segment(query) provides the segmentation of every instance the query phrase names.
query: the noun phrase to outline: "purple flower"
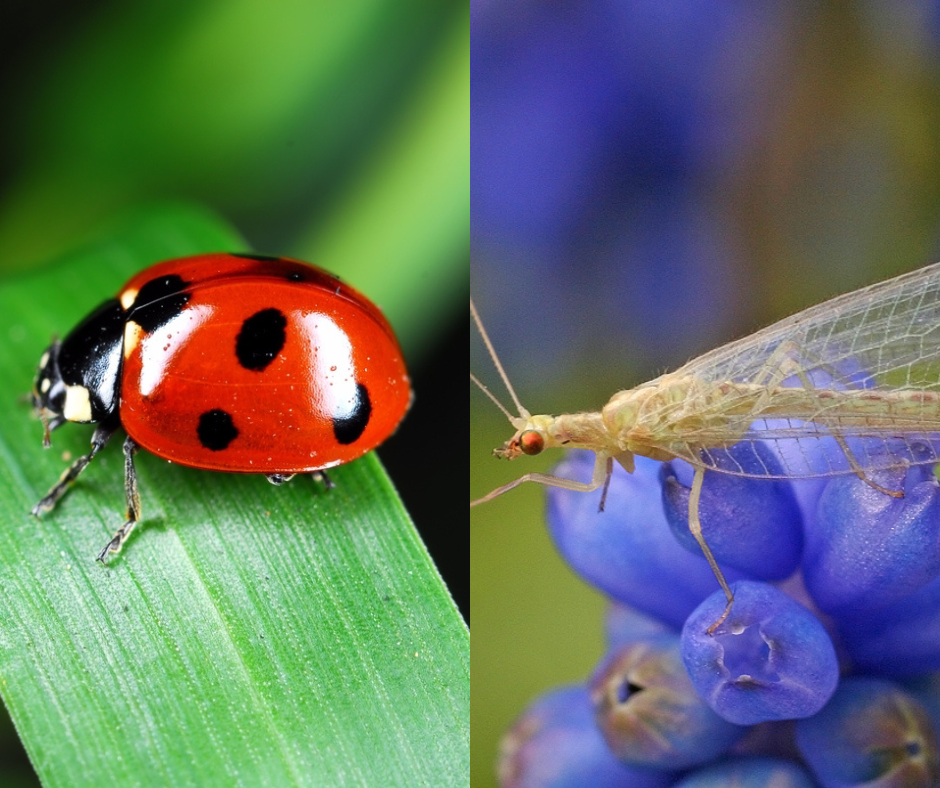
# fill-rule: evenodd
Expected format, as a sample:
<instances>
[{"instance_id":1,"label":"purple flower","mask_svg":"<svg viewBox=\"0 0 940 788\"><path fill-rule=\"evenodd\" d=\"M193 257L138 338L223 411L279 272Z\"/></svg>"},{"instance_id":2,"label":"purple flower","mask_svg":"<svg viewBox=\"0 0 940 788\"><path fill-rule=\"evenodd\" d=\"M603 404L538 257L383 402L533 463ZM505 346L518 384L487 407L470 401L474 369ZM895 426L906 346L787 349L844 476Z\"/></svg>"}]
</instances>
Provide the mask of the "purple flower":
<instances>
[{"instance_id":1,"label":"purple flower","mask_svg":"<svg viewBox=\"0 0 940 788\"><path fill-rule=\"evenodd\" d=\"M615 464L604 511L598 511L600 495L548 489L548 525L562 555L587 579L617 601L606 621L609 651L586 686L594 707L594 729L610 754L632 767L690 768L739 751L755 755L772 754L755 736L739 741L743 727L784 720L823 721L844 686L869 688L861 671L902 677L940 668L940 579L935 558L940 522L939 484L927 466L913 466L905 472L872 473L870 481L905 494L893 498L854 475L836 477L799 502L789 483L721 475L719 470L707 469L700 508L704 532L719 558L747 568L749 577L778 577L792 573L780 587L749 579L740 572L723 567L736 597L728 618L714 628L727 603L696 544L677 528L687 514L690 469L677 462L662 464L638 457L633 475ZM921 710L905 751L900 744L891 759L909 759L897 769L930 772L937 745L922 726L928 712ZM773 452L755 443L709 454L714 463L745 470L752 461L769 470L788 449L782 441ZM901 718L909 698L871 702L876 715L857 714L852 735L876 742L886 721ZM813 748L804 732L802 754L824 785L834 759L850 770L870 756L868 749L850 758L840 749ZM589 478L594 461L588 452L569 452L553 474L581 480ZM800 769L785 761L782 773L800 783ZM682 624L680 665L675 629ZM802 524L808 533L804 552ZM817 612L826 605L831 616ZM801 564L808 584L801 583ZM940 710L940 700L927 707Z\"/></svg>"}]
</instances>

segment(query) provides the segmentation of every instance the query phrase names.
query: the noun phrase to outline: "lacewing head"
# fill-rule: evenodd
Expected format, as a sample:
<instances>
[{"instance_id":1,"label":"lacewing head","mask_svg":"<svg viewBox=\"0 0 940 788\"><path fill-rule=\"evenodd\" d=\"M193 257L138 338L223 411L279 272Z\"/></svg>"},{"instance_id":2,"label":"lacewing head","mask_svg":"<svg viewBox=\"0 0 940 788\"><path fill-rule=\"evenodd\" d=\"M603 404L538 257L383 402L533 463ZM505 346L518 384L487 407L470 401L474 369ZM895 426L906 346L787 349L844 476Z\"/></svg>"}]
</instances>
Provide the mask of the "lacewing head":
<instances>
[{"instance_id":1,"label":"lacewing head","mask_svg":"<svg viewBox=\"0 0 940 788\"><path fill-rule=\"evenodd\" d=\"M530 416L526 419L513 419L513 423L517 430L514 436L493 452L495 456L511 460L521 455L534 456L539 454L546 448L557 446L559 444L553 438L549 430L550 425L553 420L551 416Z\"/></svg>"},{"instance_id":2,"label":"lacewing head","mask_svg":"<svg viewBox=\"0 0 940 788\"><path fill-rule=\"evenodd\" d=\"M551 427L554 421L554 417L542 415L531 415L522 405L497 355L471 298L470 305L471 315L492 360L518 411L518 416L513 415L499 400L477 377L470 373L470 379L497 407L507 418L515 430L515 434L500 447L493 450L493 454L497 457L512 460L522 455L531 456L538 455L546 448L561 445L551 432ZM522 480L520 479L492 491L484 497L471 502L471 506L493 499L515 487Z\"/></svg>"},{"instance_id":3,"label":"lacewing head","mask_svg":"<svg viewBox=\"0 0 940 788\"><path fill-rule=\"evenodd\" d=\"M484 384L471 372L470 379L499 409L507 418L516 431L512 438L505 442L502 447L494 449L494 455L501 458L514 459L522 454L532 456L540 454L545 448L560 444L551 437L550 429L554 419L549 416L531 415L522 405L489 338L473 302L471 298L470 303L471 314L492 361L513 401L519 415L515 417Z\"/></svg>"}]
</instances>

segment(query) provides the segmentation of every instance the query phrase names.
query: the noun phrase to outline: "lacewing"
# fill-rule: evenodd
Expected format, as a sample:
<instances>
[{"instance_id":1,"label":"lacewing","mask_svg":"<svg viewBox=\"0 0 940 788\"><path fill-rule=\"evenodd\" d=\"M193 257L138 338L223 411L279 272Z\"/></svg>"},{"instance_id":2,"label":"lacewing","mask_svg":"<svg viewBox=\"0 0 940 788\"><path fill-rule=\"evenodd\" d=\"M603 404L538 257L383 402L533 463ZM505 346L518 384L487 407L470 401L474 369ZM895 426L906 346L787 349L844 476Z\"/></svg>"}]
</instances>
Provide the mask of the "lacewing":
<instances>
[{"instance_id":1,"label":"lacewing","mask_svg":"<svg viewBox=\"0 0 940 788\"><path fill-rule=\"evenodd\" d=\"M832 299L703 355L643 385L616 393L600 411L557 415L532 415L520 404L471 300L470 312L519 414L514 417L474 375L470 377L508 418L516 432L494 455L508 459L537 454L548 448L581 448L595 452L593 479L586 483L539 473L527 473L470 504L484 503L527 481L586 493L607 486L615 460L632 473L635 454L663 461L680 458L695 468L689 504L689 526L728 600L724 614L708 629L711 633L729 614L734 598L701 532L698 503L706 470L750 478L811 478L853 473L883 493L901 498L902 492L881 487L871 477L872 472L940 462L940 263ZM780 466L769 469L755 448L757 440L777 445ZM744 447L733 461L725 450L738 443ZM835 444L836 451L819 451L821 438Z\"/></svg>"}]
</instances>

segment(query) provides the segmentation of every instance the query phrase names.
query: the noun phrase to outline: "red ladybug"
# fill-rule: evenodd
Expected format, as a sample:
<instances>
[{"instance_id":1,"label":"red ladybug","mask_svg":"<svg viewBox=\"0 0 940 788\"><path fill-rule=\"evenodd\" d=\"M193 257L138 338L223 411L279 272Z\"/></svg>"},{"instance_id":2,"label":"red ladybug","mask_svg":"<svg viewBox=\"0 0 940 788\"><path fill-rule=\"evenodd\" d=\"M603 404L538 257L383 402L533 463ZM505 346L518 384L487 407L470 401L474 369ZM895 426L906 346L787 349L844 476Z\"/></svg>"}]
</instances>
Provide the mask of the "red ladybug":
<instances>
[{"instance_id":1,"label":"red ladybug","mask_svg":"<svg viewBox=\"0 0 940 788\"><path fill-rule=\"evenodd\" d=\"M31 398L45 426L44 445L49 446L49 433L66 422L97 423L89 453L77 459L32 511L37 516L51 509L120 426L128 433L124 444L127 520L97 557L118 552L141 514L133 456L140 447L177 464L218 471L265 474L271 483L282 484L298 473L309 473L329 483L325 469L351 461L376 447L392 434L410 405L411 391L400 348L388 322L369 300L325 271L297 261L257 255L216 253L172 260L152 266L133 277L116 296L95 309L62 341L55 340L42 356Z\"/></svg>"}]
</instances>

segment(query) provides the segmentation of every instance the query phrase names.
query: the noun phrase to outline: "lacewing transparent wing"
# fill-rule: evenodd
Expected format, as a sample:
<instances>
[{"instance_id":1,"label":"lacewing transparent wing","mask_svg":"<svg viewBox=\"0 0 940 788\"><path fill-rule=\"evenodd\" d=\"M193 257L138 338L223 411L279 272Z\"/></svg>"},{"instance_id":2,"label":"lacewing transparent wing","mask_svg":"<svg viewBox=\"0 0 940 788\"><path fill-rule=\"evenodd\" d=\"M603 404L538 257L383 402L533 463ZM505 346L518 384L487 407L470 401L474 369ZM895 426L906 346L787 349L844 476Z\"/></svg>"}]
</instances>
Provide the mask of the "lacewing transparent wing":
<instances>
[{"instance_id":1,"label":"lacewing transparent wing","mask_svg":"<svg viewBox=\"0 0 940 788\"><path fill-rule=\"evenodd\" d=\"M687 395L680 402L663 402L638 415L637 422L659 423L672 440L667 440L668 452L695 464L726 473L761 478L822 476L940 461L940 263L833 299L703 355L646 386L659 387L670 381L687 381ZM730 464L727 455L712 450L757 440L778 442L781 449L782 469L768 470L757 457L745 467ZM839 451L819 452L819 438L842 439Z\"/></svg>"},{"instance_id":2,"label":"lacewing transparent wing","mask_svg":"<svg viewBox=\"0 0 940 788\"><path fill-rule=\"evenodd\" d=\"M630 470L634 453L660 460L682 458L698 468L754 478L809 478L854 473L871 482L866 472L940 462L940 263L833 299L703 355L675 371L638 387L615 394L601 412L532 417L520 404L471 304L474 319L520 414L514 417L471 375L511 420L517 432L496 454L511 458L555 447L578 447L596 451L598 463L590 485L530 473L472 503L483 503L527 480L574 490L597 489L606 475L602 466L614 458ZM757 441L776 445L780 461L768 465ZM723 451L738 443L735 459Z\"/></svg>"}]
</instances>

